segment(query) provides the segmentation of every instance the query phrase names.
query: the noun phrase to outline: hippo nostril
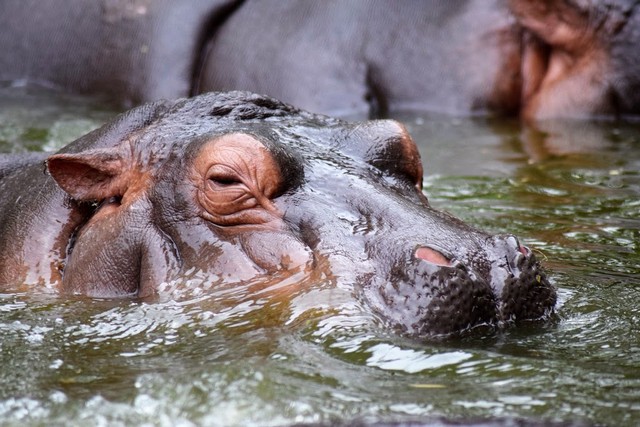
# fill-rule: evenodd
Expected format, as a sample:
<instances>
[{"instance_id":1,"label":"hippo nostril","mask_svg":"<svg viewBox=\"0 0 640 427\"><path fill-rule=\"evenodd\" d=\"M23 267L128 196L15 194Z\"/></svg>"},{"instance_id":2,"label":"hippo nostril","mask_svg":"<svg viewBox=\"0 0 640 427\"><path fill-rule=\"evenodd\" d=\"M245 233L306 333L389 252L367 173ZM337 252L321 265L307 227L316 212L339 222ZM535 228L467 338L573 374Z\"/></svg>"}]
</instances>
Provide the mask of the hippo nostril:
<instances>
[{"instance_id":1,"label":"hippo nostril","mask_svg":"<svg viewBox=\"0 0 640 427\"><path fill-rule=\"evenodd\" d=\"M520 243L517 237L513 235L509 234L508 236L507 234L505 240L508 245L514 248L519 250L521 247Z\"/></svg>"},{"instance_id":2,"label":"hippo nostril","mask_svg":"<svg viewBox=\"0 0 640 427\"><path fill-rule=\"evenodd\" d=\"M507 244L512 247L525 256L528 256L530 253L530 249L525 246L521 245L517 237L513 235L508 235L505 240L506 240Z\"/></svg>"},{"instance_id":3,"label":"hippo nostril","mask_svg":"<svg viewBox=\"0 0 640 427\"><path fill-rule=\"evenodd\" d=\"M505 244L506 242L508 253L510 254L507 258L512 260L509 264L513 266L517 266L522 258L528 258L531 254L530 249L523 245L521 245L517 237L513 235L507 235L504 239Z\"/></svg>"},{"instance_id":4,"label":"hippo nostril","mask_svg":"<svg viewBox=\"0 0 640 427\"><path fill-rule=\"evenodd\" d=\"M437 265L444 266L451 266L451 261L439 252L433 249L426 247L419 247L415 253L416 258L418 258L432 263Z\"/></svg>"}]
</instances>

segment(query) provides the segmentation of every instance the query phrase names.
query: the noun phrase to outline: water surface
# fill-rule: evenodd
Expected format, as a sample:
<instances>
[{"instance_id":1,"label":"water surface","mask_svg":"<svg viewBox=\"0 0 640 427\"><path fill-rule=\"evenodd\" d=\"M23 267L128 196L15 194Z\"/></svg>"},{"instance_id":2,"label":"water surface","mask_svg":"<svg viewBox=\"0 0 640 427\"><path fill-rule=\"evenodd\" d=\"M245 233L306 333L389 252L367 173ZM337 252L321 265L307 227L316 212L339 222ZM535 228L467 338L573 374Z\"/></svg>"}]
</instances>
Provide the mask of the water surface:
<instances>
[{"instance_id":1,"label":"water surface","mask_svg":"<svg viewBox=\"0 0 640 427\"><path fill-rule=\"evenodd\" d=\"M390 333L350 293L321 278L300 288L275 280L265 289L252 285L206 289L195 277L178 298L166 297L157 302L59 297L49 294L0 294L0 425L217 425L258 426L343 420L411 420L438 417L454 419L511 417L555 421L582 420L613 426L634 426L640 423L640 139L640 127L633 123L545 123L538 130L523 129L516 121L407 114L401 115L420 147L425 165L425 191L433 205L488 231L515 233L541 257L560 296L557 319L543 324L527 324L503 331L480 330L456 339L419 342ZM89 101L19 88L0 88L0 147L1 151L53 150L108 120L114 112Z\"/></svg>"}]
</instances>

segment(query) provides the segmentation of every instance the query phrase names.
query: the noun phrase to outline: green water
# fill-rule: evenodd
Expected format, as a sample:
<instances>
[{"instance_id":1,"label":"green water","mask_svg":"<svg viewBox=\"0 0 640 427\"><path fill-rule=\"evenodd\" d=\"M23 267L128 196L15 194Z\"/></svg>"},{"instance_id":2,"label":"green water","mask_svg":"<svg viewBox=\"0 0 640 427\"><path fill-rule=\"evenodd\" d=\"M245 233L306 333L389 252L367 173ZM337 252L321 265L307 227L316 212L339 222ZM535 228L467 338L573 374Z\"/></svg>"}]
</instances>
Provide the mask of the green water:
<instances>
[{"instance_id":1,"label":"green water","mask_svg":"<svg viewBox=\"0 0 640 427\"><path fill-rule=\"evenodd\" d=\"M44 294L0 294L0 425L217 425L258 426L348 420L478 419L512 417L539 420L582 420L612 426L640 425L640 126L627 123L548 123L535 133L509 121L408 115L402 116L420 146L425 165L425 190L432 204L488 231L515 233L541 257L560 293L557 320L503 331L479 331L467 337L434 342L417 342L391 334L351 295L324 282L275 297L246 287L193 294L178 301L167 299L156 303L65 298ZM55 97L18 88L0 89L0 150L54 149L107 120L113 113L81 99Z\"/></svg>"}]
</instances>

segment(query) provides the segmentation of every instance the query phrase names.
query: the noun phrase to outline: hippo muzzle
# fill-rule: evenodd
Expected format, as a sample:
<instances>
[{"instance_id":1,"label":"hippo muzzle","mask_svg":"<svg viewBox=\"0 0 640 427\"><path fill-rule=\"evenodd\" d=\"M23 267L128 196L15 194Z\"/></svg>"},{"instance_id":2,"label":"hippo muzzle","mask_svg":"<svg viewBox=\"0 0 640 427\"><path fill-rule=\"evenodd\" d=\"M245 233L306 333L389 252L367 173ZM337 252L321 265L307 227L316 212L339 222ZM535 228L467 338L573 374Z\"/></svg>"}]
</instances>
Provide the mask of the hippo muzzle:
<instances>
[{"instance_id":1,"label":"hippo muzzle","mask_svg":"<svg viewBox=\"0 0 640 427\"><path fill-rule=\"evenodd\" d=\"M403 332L413 336L446 335L483 325L503 326L522 320L534 320L547 318L556 302L556 294L535 257L528 248L519 245L513 235L500 240L512 250L505 252L503 257L497 257L489 261L488 265L469 264L455 259L444 265L441 261L445 259L441 254L435 263L432 249L427 259L419 256L423 248L418 249L416 258L406 265L397 264L391 273L394 279L372 283L365 292L367 298L388 321ZM514 241L517 246L511 247Z\"/></svg>"}]
</instances>

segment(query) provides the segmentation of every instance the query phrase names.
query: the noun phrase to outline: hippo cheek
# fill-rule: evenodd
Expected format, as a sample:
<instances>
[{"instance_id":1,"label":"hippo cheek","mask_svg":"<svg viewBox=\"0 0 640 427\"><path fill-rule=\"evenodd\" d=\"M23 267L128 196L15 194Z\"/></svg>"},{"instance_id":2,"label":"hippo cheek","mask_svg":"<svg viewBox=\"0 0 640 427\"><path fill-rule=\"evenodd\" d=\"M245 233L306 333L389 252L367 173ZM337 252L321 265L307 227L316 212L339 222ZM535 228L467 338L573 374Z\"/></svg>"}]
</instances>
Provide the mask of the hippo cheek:
<instances>
[{"instance_id":1,"label":"hippo cheek","mask_svg":"<svg viewBox=\"0 0 640 427\"><path fill-rule=\"evenodd\" d=\"M153 293L156 285L166 279L170 272L177 269L178 262L174 246L161 231L148 221L146 214L150 208L144 201L138 201L126 209L115 203L105 204L91 220L79 230L70 248L63 274L62 290L66 293L75 293L98 297L136 296L147 297Z\"/></svg>"},{"instance_id":2,"label":"hippo cheek","mask_svg":"<svg viewBox=\"0 0 640 427\"><path fill-rule=\"evenodd\" d=\"M307 270L312 268L314 259L311 249L295 237L284 232L272 231L261 231L244 235L240 240L242 248L247 256L260 268L269 272L273 272L281 270Z\"/></svg>"}]
</instances>

